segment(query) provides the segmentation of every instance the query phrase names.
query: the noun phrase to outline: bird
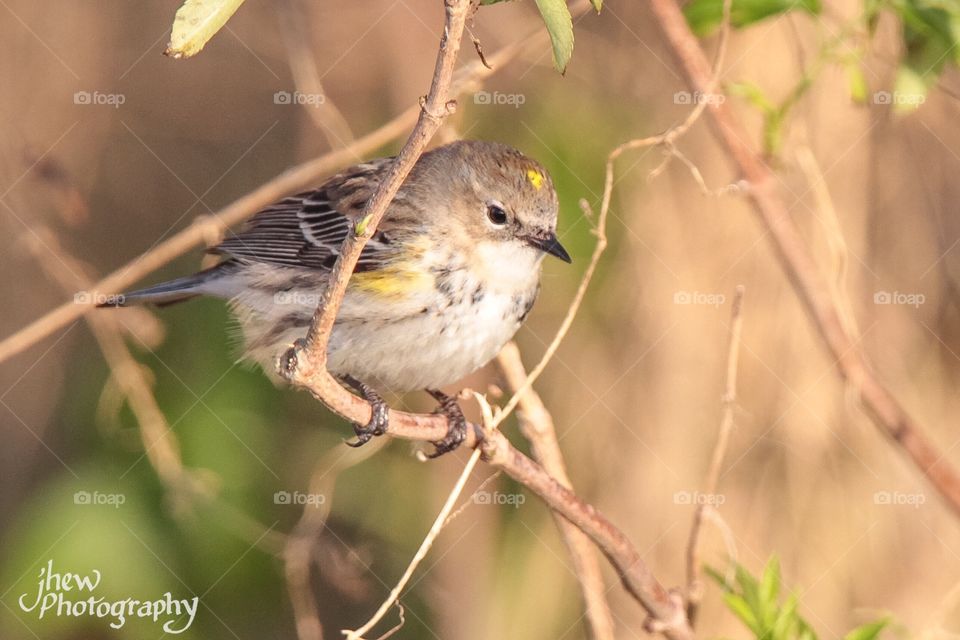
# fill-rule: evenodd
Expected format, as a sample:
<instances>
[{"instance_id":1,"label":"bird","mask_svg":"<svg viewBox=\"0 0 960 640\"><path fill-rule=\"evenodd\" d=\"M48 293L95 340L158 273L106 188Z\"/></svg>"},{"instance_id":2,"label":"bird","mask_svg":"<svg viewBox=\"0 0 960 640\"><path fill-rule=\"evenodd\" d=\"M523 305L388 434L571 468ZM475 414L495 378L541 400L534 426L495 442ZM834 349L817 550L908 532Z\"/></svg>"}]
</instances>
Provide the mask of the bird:
<instances>
[{"instance_id":1,"label":"bird","mask_svg":"<svg viewBox=\"0 0 960 640\"><path fill-rule=\"evenodd\" d=\"M547 254L569 263L572 259L557 237L559 202L552 178L541 164L509 145L481 140L458 140L423 153L402 184L360 256L337 315L328 345L327 370L370 402L373 414L368 424L353 424L357 447L388 430L388 408L381 391L402 393L424 389L439 402L438 411L448 416L448 434L434 444L433 458L455 449L465 440L467 424L455 400L440 390L484 366L510 341L528 316L540 291L541 264ZM198 273L113 297L101 307L146 304L164 306L204 295L225 299L239 322L244 345L242 358L260 364L268 375L276 376L278 361L295 342L305 336L344 241L355 231L366 205L395 159L388 157L362 162L333 175L317 188L282 199L256 213L239 232L229 234L208 251L223 257L219 264Z\"/></svg>"}]
</instances>

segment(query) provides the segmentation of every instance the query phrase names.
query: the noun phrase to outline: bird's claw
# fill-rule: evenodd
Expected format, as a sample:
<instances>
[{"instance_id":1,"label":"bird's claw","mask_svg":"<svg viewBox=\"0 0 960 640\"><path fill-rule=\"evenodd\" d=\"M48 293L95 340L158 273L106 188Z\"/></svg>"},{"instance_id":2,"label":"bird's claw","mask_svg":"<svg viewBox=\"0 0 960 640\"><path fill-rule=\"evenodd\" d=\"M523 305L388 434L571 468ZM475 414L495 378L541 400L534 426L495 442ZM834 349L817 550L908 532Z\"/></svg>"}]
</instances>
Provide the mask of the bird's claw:
<instances>
[{"instance_id":1,"label":"bird's claw","mask_svg":"<svg viewBox=\"0 0 960 640\"><path fill-rule=\"evenodd\" d=\"M360 394L371 405L371 419L364 425L353 423L354 432L357 438L356 442L345 442L348 446L359 447L371 440L373 437L382 435L386 433L389 425L389 407L384 399L370 386L350 376L343 376L343 381Z\"/></svg>"},{"instance_id":2,"label":"bird's claw","mask_svg":"<svg viewBox=\"0 0 960 640\"><path fill-rule=\"evenodd\" d=\"M427 458L437 458L458 448L466 438L467 428L467 422L464 415L455 398L437 390L426 389L428 393L439 403L439 408L434 412L446 416L448 421L448 432L441 440L432 442L435 448L433 453L427 454Z\"/></svg>"}]
</instances>

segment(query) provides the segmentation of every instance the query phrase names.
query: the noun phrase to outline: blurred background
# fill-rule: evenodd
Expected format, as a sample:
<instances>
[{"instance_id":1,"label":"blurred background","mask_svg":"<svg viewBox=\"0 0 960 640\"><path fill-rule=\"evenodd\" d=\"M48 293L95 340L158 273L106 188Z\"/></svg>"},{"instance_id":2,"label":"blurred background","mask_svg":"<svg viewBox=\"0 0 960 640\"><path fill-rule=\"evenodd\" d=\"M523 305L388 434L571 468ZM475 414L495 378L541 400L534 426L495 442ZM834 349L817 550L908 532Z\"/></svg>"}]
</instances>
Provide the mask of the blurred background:
<instances>
[{"instance_id":1,"label":"blurred background","mask_svg":"<svg viewBox=\"0 0 960 640\"><path fill-rule=\"evenodd\" d=\"M840 637L853 626L887 612L896 620L890 637L955 638L960 634L960 524L916 471L864 416L833 368L745 199L725 188L738 179L702 121L678 145L705 177L706 194L679 161L651 180L664 155L657 148L627 154L618 162L608 248L578 320L537 387L554 418L576 491L624 530L665 585L682 585L687 535L718 429L733 290L746 286L736 423L715 501L729 533L706 528L704 560L722 569L729 553L754 572L778 554L786 584L821 637ZM199 300L157 311L116 312L128 344L173 432L183 465L208 500L165 482L145 452L138 422L87 324L80 319L3 363L0 373L0 603L0 637L59 639L158 638L168 634L153 620L132 617L118 630L107 619L24 612L17 599L34 600L41 568L103 577L95 593L108 600L200 597L199 611L182 638L294 638L297 630L283 564L284 541L309 501L327 510L311 550L313 596L328 639L367 620L406 566L468 457L465 449L424 465L406 441L382 441L377 451L349 450L341 443L351 429L305 393L275 387L259 372L238 364L230 320L222 302ZM416 102L428 86L443 20L437 3L420 0L355 3L248 1L198 57L178 62L162 56L177 2L83 2L0 1L0 230L4 338L72 297L79 277L98 279L290 167L371 131ZM891 88L902 41L895 19L883 15L870 41L843 30L864 9L857 1L841 0L817 15L787 14L732 33L723 79L758 148L771 140L753 87L778 104L816 64L815 75L767 148L797 225L847 302L850 321L881 375L942 450L945 463L959 464L960 298L958 107L948 70L917 111L901 116L874 94ZM564 77L553 69L547 42L498 69L478 93L468 94L440 138L467 137L504 141L539 159L553 174L562 198L561 236L575 264L546 260L542 297L517 339L528 366L537 361L569 305L595 241L577 200L599 206L606 155L619 142L660 132L686 118L690 97L644 3L612 1L576 21L576 51ZM577 584L553 520L536 498L501 476L490 481L443 533L406 593L403 638L584 638L587 633ZM538 27L535 3L514 2L481 9L473 28L488 55ZM703 637L747 637L713 584L707 588L699 629ZM642 637L643 613L604 566L619 638ZM192 272L204 258L197 248L141 280L144 285ZM861 56L859 102L847 66L834 60L852 51ZM464 383L482 391L499 380L490 366ZM395 402L429 412L429 399L415 395ZM481 464L468 484L468 496L491 472ZM528 449L511 418L506 433L519 448ZM827 41L842 55L820 56ZM461 65L477 57L465 44ZM368 155L396 152L399 141Z\"/></svg>"}]
</instances>

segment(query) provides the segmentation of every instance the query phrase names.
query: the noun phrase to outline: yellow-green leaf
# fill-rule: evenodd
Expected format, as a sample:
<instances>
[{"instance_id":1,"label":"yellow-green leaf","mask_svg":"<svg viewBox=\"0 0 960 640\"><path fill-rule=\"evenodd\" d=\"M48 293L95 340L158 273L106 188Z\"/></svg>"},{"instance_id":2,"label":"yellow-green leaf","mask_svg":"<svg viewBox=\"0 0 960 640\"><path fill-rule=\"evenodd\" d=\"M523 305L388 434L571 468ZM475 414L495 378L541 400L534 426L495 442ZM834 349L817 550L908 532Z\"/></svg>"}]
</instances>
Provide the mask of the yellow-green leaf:
<instances>
[{"instance_id":1,"label":"yellow-green leaf","mask_svg":"<svg viewBox=\"0 0 960 640\"><path fill-rule=\"evenodd\" d=\"M549 34L553 51L553 58L555 66L560 72L564 73L573 51L574 39L572 18L565 0L535 0Z\"/></svg>"},{"instance_id":2,"label":"yellow-green leaf","mask_svg":"<svg viewBox=\"0 0 960 640\"><path fill-rule=\"evenodd\" d=\"M191 57L200 51L211 38L222 28L243 2L243 0L186 0L176 13L172 29L170 41L163 54L175 58Z\"/></svg>"},{"instance_id":3,"label":"yellow-green leaf","mask_svg":"<svg viewBox=\"0 0 960 640\"><path fill-rule=\"evenodd\" d=\"M813 15L819 15L822 9L822 0L731 0L730 23L735 27L745 27L764 19L784 13L799 10L806 11ZM705 36L715 30L722 23L724 0L692 0L684 6L683 11L689 25L696 35Z\"/></svg>"},{"instance_id":4,"label":"yellow-green leaf","mask_svg":"<svg viewBox=\"0 0 960 640\"><path fill-rule=\"evenodd\" d=\"M373 216L369 214L364 217L355 224L355 234L358 236L363 236L365 233L372 217Z\"/></svg>"},{"instance_id":5,"label":"yellow-green leaf","mask_svg":"<svg viewBox=\"0 0 960 640\"><path fill-rule=\"evenodd\" d=\"M897 72L894 84L894 89L890 101L893 105L894 112L898 114L908 113L916 110L926 99L928 88L927 83L923 77L913 69L906 65L901 65Z\"/></svg>"},{"instance_id":6,"label":"yellow-green leaf","mask_svg":"<svg viewBox=\"0 0 960 640\"><path fill-rule=\"evenodd\" d=\"M850 94L853 101L859 104L864 104L867 102L869 93L867 81L864 73L858 62L854 61L846 65L846 69Z\"/></svg>"},{"instance_id":7,"label":"yellow-green leaf","mask_svg":"<svg viewBox=\"0 0 960 640\"><path fill-rule=\"evenodd\" d=\"M869 623L863 625L851 631L844 636L844 640L875 640L889 623L889 618L882 618L882 619Z\"/></svg>"}]
</instances>

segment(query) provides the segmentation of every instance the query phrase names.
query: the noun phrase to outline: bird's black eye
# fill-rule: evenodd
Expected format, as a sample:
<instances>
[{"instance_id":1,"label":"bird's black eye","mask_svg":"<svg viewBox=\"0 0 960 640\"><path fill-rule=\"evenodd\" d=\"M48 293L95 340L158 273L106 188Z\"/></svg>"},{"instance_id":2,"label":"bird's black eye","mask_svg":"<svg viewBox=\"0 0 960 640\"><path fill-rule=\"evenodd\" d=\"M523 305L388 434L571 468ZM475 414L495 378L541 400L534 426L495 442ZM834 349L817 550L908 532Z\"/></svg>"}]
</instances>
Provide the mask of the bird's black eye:
<instances>
[{"instance_id":1,"label":"bird's black eye","mask_svg":"<svg viewBox=\"0 0 960 640\"><path fill-rule=\"evenodd\" d=\"M489 204L487 210L487 216L491 223L498 226L501 226L506 224L508 220L508 216L504 209L497 204Z\"/></svg>"}]
</instances>

